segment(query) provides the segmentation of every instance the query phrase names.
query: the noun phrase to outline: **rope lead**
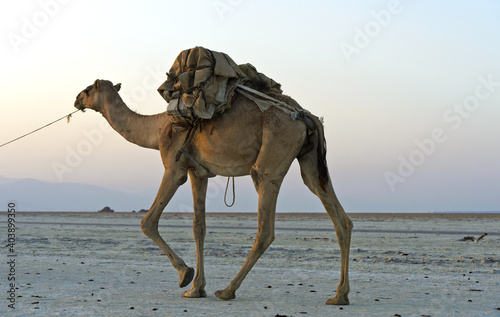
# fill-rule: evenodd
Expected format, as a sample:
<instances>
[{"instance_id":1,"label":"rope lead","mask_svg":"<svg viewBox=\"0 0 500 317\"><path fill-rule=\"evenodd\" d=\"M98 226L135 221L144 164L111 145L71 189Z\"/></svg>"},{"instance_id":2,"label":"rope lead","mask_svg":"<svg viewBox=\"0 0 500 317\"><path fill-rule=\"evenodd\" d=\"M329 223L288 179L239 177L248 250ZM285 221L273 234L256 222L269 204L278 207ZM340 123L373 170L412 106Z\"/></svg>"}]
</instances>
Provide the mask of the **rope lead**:
<instances>
[{"instance_id":1,"label":"rope lead","mask_svg":"<svg viewBox=\"0 0 500 317\"><path fill-rule=\"evenodd\" d=\"M234 205L235 201L235 188L234 177L229 177L228 177L226 185L226 187L224 195L224 202L227 207L231 207ZM231 178L232 178L232 191L233 195L231 204L228 204L226 199L229 183L229 182Z\"/></svg>"},{"instance_id":2,"label":"rope lead","mask_svg":"<svg viewBox=\"0 0 500 317\"><path fill-rule=\"evenodd\" d=\"M71 115L81 110L77 110L73 112L60 118L45 125L32 131L14 139L5 143L0 145L0 147L2 147L9 144L36 132L57 122L66 118L68 123L70 123L69 122Z\"/></svg>"}]
</instances>

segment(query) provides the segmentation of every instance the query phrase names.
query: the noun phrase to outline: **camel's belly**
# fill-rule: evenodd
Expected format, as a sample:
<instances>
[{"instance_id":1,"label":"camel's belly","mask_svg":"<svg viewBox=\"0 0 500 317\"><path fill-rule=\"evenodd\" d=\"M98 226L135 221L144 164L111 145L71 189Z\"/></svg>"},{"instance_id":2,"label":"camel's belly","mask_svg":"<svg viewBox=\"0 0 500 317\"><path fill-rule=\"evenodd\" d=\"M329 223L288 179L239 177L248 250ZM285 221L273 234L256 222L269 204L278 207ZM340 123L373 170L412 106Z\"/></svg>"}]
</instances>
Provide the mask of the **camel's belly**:
<instances>
[{"instance_id":1,"label":"camel's belly","mask_svg":"<svg viewBox=\"0 0 500 317\"><path fill-rule=\"evenodd\" d=\"M252 166L256 161L262 145L262 112L252 103L240 103L236 102L234 106L213 122L206 123L196 134L192 140L193 148L193 156L195 157L214 174L226 176L239 176L248 175Z\"/></svg>"},{"instance_id":2,"label":"camel's belly","mask_svg":"<svg viewBox=\"0 0 500 317\"><path fill-rule=\"evenodd\" d=\"M252 166L255 162L258 156L261 146L261 131L250 131L243 127L237 135L230 129L218 129L217 133L213 130L211 135L209 129L205 129L198 133L193 140L195 146L193 150L193 156L214 174L225 176L239 176L248 175ZM246 132L242 134L242 130Z\"/></svg>"}]
</instances>

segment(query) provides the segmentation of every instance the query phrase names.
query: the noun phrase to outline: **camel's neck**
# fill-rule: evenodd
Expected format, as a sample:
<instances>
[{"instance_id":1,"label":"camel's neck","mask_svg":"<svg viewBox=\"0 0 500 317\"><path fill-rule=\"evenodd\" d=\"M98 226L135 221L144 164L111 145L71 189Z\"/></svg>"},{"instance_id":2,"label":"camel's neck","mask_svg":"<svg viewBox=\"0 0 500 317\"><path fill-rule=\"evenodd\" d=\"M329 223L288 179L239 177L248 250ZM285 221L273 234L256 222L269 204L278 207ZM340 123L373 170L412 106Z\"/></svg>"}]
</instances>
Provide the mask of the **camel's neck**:
<instances>
[{"instance_id":1,"label":"camel's neck","mask_svg":"<svg viewBox=\"0 0 500 317\"><path fill-rule=\"evenodd\" d=\"M120 96L117 95L113 100L107 100L104 104L103 115L113 128L128 141L142 147L154 149L159 149L159 137L161 129L166 125L167 119L167 113L165 112L154 115L141 115L136 113L129 109L123 101Z\"/></svg>"}]
</instances>

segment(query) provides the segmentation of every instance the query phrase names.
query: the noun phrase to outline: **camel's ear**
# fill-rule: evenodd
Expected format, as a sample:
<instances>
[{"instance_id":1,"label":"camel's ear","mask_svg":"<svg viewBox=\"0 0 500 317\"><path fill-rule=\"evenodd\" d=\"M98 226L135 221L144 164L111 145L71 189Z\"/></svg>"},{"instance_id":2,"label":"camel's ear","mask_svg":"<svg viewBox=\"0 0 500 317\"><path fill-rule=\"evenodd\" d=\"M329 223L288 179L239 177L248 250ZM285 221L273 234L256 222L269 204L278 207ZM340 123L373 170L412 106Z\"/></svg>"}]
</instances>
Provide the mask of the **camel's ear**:
<instances>
[{"instance_id":1,"label":"camel's ear","mask_svg":"<svg viewBox=\"0 0 500 317\"><path fill-rule=\"evenodd\" d=\"M121 87L121 83L119 83L115 85L114 88L117 92L119 91Z\"/></svg>"},{"instance_id":2,"label":"camel's ear","mask_svg":"<svg viewBox=\"0 0 500 317\"><path fill-rule=\"evenodd\" d=\"M93 85L96 90L99 90L99 79L96 79Z\"/></svg>"}]
</instances>

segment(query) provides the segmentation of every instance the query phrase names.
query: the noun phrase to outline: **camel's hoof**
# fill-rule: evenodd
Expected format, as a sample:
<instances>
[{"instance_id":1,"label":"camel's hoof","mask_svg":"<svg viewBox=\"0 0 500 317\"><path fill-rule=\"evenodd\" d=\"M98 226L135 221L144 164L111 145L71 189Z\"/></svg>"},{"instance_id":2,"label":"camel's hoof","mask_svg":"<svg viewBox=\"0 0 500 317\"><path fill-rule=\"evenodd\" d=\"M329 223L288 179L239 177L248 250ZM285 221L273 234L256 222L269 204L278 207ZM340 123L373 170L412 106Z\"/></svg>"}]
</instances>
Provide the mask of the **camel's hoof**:
<instances>
[{"instance_id":1,"label":"camel's hoof","mask_svg":"<svg viewBox=\"0 0 500 317\"><path fill-rule=\"evenodd\" d=\"M207 297L205 290L201 289L193 289L193 288L189 290L184 292L183 295L184 297L191 298L202 298Z\"/></svg>"},{"instance_id":2,"label":"camel's hoof","mask_svg":"<svg viewBox=\"0 0 500 317\"><path fill-rule=\"evenodd\" d=\"M326 305L350 305L349 300L347 296L344 296L340 297L335 297L331 299L327 300Z\"/></svg>"},{"instance_id":3,"label":"camel's hoof","mask_svg":"<svg viewBox=\"0 0 500 317\"><path fill-rule=\"evenodd\" d=\"M215 296L223 300L230 300L235 298L235 292L229 292L225 290L215 291Z\"/></svg>"},{"instance_id":4,"label":"camel's hoof","mask_svg":"<svg viewBox=\"0 0 500 317\"><path fill-rule=\"evenodd\" d=\"M186 267L182 272L179 272L180 278L179 287L181 288L185 287L190 284L193 279L194 275L194 269L190 267Z\"/></svg>"}]
</instances>

